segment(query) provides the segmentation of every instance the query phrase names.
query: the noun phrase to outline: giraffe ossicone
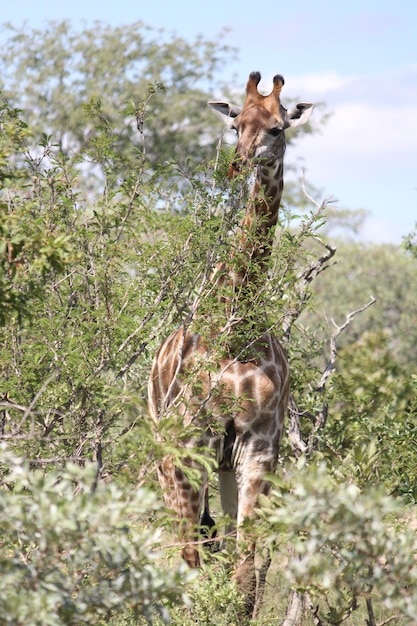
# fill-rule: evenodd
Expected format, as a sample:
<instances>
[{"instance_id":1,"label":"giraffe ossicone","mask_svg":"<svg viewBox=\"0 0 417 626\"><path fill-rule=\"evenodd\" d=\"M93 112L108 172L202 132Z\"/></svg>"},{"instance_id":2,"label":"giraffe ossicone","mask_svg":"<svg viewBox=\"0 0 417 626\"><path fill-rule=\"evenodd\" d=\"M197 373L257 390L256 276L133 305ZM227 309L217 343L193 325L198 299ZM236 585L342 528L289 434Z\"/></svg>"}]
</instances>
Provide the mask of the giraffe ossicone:
<instances>
[{"instance_id":1,"label":"giraffe ossicone","mask_svg":"<svg viewBox=\"0 0 417 626\"><path fill-rule=\"evenodd\" d=\"M240 320L231 332L239 333L239 341L216 354L200 330L206 321L197 308L193 320L188 319L164 341L156 353L152 366L148 385L149 411L156 423L169 414L176 414L190 430L190 436L182 441L184 463L198 471L200 479L196 486L168 455L158 465L158 476L167 506L173 510L179 521L184 560L192 567L199 567L200 557L195 534L207 497L207 470L193 461L189 451L191 447L213 448L216 460L222 508L229 517L237 522L237 547L245 545L233 577L244 593L248 612L252 611L255 602L256 582L254 563L254 543L247 537L243 537L242 526L245 519L253 517L258 496L268 490L265 474L275 472L289 397L289 367L286 353L275 335L260 328L259 336L248 339L251 349L241 350L245 337L245 320ZM236 130L238 137L236 156L229 169L229 178L245 163L256 168L255 182L230 249L230 266L224 261L214 268L211 277L213 285L221 283L236 291L238 297L250 297L251 290L236 289L236 285L256 286L259 280L265 280L283 188L283 161L285 150L285 129L307 123L314 105L302 102L288 112L279 101L284 81L281 75L274 76L272 92L265 96L258 92L260 72L252 72L247 83L245 101L242 108L225 102L208 102L211 109L228 126Z\"/></svg>"}]
</instances>

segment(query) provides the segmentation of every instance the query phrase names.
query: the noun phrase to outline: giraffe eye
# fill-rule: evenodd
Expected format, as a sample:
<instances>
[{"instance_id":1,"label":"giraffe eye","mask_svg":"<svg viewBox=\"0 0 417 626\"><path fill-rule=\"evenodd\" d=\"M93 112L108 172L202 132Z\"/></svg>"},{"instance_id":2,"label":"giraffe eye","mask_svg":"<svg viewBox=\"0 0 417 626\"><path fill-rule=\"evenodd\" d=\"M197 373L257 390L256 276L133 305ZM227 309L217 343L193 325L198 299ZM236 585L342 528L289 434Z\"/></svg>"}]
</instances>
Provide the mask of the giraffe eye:
<instances>
[{"instance_id":1,"label":"giraffe eye","mask_svg":"<svg viewBox=\"0 0 417 626\"><path fill-rule=\"evenodd\" d=\"M274 137L276 137L281 133L282 129L275 127L277 128L272 128L268 130L268 134L269 134Z\"/></svg>"}]
</instances>

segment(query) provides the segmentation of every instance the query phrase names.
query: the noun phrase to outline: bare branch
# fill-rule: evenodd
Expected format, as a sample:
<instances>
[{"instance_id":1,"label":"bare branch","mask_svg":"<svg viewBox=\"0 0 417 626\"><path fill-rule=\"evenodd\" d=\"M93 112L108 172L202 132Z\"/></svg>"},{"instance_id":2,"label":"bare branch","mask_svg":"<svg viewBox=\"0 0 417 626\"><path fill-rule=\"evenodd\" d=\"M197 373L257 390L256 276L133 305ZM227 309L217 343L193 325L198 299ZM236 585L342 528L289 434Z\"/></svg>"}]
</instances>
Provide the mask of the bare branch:
<instances>
[{"instance_id":1,"label":"bare branch","mask_svg":"<svg viewBox=\"0 0 417 626\"><path fill-rule=\"evenodd\" d=\"M373 608L372 600L369 596L369 598L366 598L366 604L368 615L367 626L377 626L375 618L375 616Z\"/></svg>"},{"instance_id":2,"label":"bare branch","mask_svg":"<svg viewBox=\"0 0 417 626\"><path fill-rule=\"evenodd\" d=\"M303 607L303 596L296 591L292 591L290 595L285 617L280 626L298 626L302 615Z\"/></svg>"},{"instance_id":3,"label":"bare branch","mask_svg":"<svg viewBox=\"0 0 417 626\"><path fill-rule=\"evenodd\" d=\"M305 283L304 287L311 283L313 279L330 266L327 265L329 260L333 257L337 249L324 241L316 235L312 237L315 241L319 243L327 249L327 253L321 256L319 259L303 270L298 274L297 278L301 279Z\"/></svg>"},{"instance_id":4,"label":"bare branch","mask_svg":"<svg viewBox=\"0 0 417 626\"><path fill-rule=\"evenodd\" d=\"M303 173L301 183L303 192L306 197L311 203L320 208L327 205L328 204L336 201L336 199L331 196L330 196L324 200L321 204L321 205L309 194L305 186L305 171L303 168Z\"/></svg>"},{"instance_id":5,"label":"bare branch","mask_svg":"<svg viewBox=\"0 0 417 626\"><path fill-rule=\"evenodd\" d=\"M291 393L289 403L289 413L288 426L287 430L290 444L296 455L309 454L314 450L317 432L324 427L328 417L328 405L324 400L321 410L314 415L306 411L300 411L294 398ZM361 307L352 311L346 315L345 321L341 326L337 326L333 321L336 329L330 338L330 356L319 382L316 387L317 393L323 393L328 379L336 367L337 351L337 340L340 335L350 324L356 315L366 310L377 301L372 295L369 302ZM313 424L309 434L307 443L303 440L301 432L301 418L308 418Z\"/></svg>"},{"instance_id":6,"label":"bare branch","mask_svg":"<svg viewBox=\"0 0 417 626\"><path fill-rule=\"evenodd\" d=\"M393 621L396 620L400 619L401 616L397 614L396 614L389 617L381 622L380 622L375 626L386 626L386 624L388 624Z\"/></svg>"},{"instance_id":7,"label":"bare branch","mask_svg":"<svg viewBox=\"0 0 417 626\"><path fill-rule=\"evenodd\" d=\"M289 403L289 416L288 423L287 432L291 447L295 451L299 454L303 454L307 453L307 444L303 440L301 434L301 427L300 418L303 414L299 410L292 394L290 394Z\"/></svg>"},{"instance_id":8,"label":"bare branch","mask_svg":"<svg viewBox=\"0 0 417 626\"><path fill-rule=\"evenodd\" d=\"M335 368L335 364L337 356L337 339L342 332L348 327L356 315L364 311L374 304L377 300L372 296L370 296L370 301L363 306L350 312L346 316L345 322L341 326L337 326L333 320L332 320L336 328L330 339L330 357L322 376L316 388L318 392L323 392L327 380Z\"/></svg>"}]
</instances>

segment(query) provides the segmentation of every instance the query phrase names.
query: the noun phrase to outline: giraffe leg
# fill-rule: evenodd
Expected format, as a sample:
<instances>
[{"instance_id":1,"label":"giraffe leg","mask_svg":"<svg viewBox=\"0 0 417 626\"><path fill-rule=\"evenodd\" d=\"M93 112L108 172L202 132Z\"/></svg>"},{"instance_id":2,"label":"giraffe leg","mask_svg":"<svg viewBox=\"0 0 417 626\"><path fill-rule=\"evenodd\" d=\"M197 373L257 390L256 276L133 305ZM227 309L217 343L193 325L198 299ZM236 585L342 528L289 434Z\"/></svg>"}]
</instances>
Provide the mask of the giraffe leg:
<instances>
[{"instance_id":1,"label":"giraffe leg","mask_svg":"<svg viewBox=\"0 0 417 626\"><path fill-rule=\"evenodd\" d=\"M179 538L184 544L182 551L182 555L184 559L190 567L195 568L199 567L200 563L200 557L197 544L198 538L198 526L206 487L207 479L205 472L201 470L202 478L199 488L194 488L191 484L184 471L174 465L171 459L166 458L159 465L157 469L159 481L164 494L164 497L167 507L173 510L177 517L177 522L179 530Z\"/></svg>"},{"instance_id":2,"label":"giraffe leg","mask_svg":"<svg viewBox=\"0 0 417 626\"><path fill-rule=\"evenodd\" d=\"M200 534L204 541L203 547L211 552L218 551L218 545L216 541L214 541L217 535L216 524L210 513L209 500L209 489L207 484L205 488L204 499L204 506L200 521Z\"/></svg>"},{"instance_id":3,"label":"giraffe leg","mask_svg":"<svg viewBox=\"0 0 417 626\"><path fill-rule=\"evenodd\" d=\"M223 512L230 518L230 522L226 528L226 532L230 533L235 530L238 510L238 491L235 473L232 470L226 471L219 470L218 474L219 480L220 495Z\"/></svg>"},{"instance_id":4,"label":"giraffe leg","mask_svg":"<svg viewBox=\"0 0 417 626\"><path fill-rule=\"evenodd\" d=\"M253 517L259 493L266 493L268 488L264 476L266 472L271 471L273 462L260 462L248 455L240 466L236 470L236 474L238 489L237 539L237 545L240 555L240 559L234 573L233 578L244 597L246 614L253 616L256 610L257 588L257 583L255 565L255 539L245 534L242 525L245 519Z\"/></svg>"}]
</instances>

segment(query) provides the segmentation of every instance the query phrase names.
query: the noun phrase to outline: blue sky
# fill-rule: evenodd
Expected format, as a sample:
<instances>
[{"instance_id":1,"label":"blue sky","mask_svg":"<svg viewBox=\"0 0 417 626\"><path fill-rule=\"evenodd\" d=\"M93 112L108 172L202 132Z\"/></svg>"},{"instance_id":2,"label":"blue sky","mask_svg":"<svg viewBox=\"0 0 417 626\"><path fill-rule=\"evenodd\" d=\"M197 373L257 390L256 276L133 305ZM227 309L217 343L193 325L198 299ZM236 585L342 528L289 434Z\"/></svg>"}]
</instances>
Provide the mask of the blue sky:
<instances>
[{"instance_id":1,"label":"blue sky","mask_svg":"<svg viewBox=\"0 0 417 626\"><path fill-rule=\"evenodd\" d=\"M127 24L140 20L155 28L162 28L191 40L198 34L214 39L222 29L229 28L225 42L238 49L238 61L224 69L225 78L235 75L234 83L243 89L250 71L259 70L264 78L261 84L268 91L273 74L282 73L287 81L281 98L285 105L285 95L315 102L325 102L332 115L321 134L303 138L288 154L288 160L301 160L305 167L307 179L323 192L323 197L333 196L340 207L353 209L362 208L371 212L361 237L367 241L397 243L412 230L417 220L417 3L406 0L299 1L257 0L194 2L187 0L119 0L112 2L93 0L74 0L64 3L53 0L16 0L2 6L1 21L38 27L48 20L71 19L75 25L100 20L113 25Z\"/></svg>"}]
</instances>

